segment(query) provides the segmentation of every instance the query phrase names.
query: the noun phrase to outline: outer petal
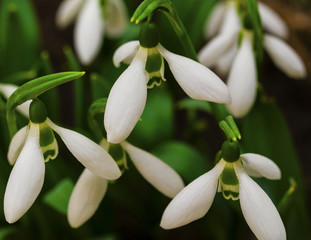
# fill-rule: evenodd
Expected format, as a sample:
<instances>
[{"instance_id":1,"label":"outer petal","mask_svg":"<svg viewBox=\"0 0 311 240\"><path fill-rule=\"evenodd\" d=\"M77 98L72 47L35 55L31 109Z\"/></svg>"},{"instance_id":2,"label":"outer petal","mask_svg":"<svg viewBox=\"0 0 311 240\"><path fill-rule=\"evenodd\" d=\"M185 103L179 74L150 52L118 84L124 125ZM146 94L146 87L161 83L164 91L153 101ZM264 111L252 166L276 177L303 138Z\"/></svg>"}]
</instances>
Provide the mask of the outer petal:
<instances>
[{"instance_id":1,"label":"outer petal","mask_svg":"<svg viewBox=\"0 0 311 240\"><path fill-rule=\"evenodd\" d=\"M158 190L165 195L171 198L173 198L180 190L184 188L184 184L180 176L176 173L174 169L173 169L165 163L153 155L130 144L124 141L121 145L126 150L134 164L138 170L148 182L154 186Z\"/></svg>"},{"instance_id":2,"label":"outer petal","mask_svg":"<svg viewBox=\"0 0 311 240\"><path fill-rule=\"evenodd\" d=\"M241 25L239 17L237 13L236 6L236 1L228 1L226 4L226 12L225 17L221 26L220 31L221 34L226 33L235 32L240 30L241 29Z\"/></svg>"},{"instance_id":3,"label":"outer petal","mask_svg":"<svg viewBox=\"0 0 311 240\"><path fill-rule=\"evenodd\" d=\"M23 216L26 212L32 205L36 199L40 192L42 188L44 179L45 167L43 155L41 149L39 145L39 126L36 124L32 124L30 128L28 136L25 144L14 166L9 178L6 189L4 199L4 211L5 217L7 222L12 223L16 222L19 218Z\"/></svg>"},{"instance_id":4,"label":"outer petal","mask_svg":"<svg viewBox=\"0 0 311 240\"><path fill-rule=\"evenodd\" d=\"M56 13L56 25L60 28L64 28L66 27L73 22L76 17L80 11L82 7L85 0L63 0L59 6L59 7Z\"/></svg>"},{"instance_id":5,"label":"outer petal","mask_svg":"<svg viewBox=\"0 0 311 240\"><path fill-rule=\"evenodd\" d=\"M241 154L241 158L243 162L243 167L246 172L250 175L256 177L263 177L274 180L282 178L281 177L281 172L278 166L271 160L270 159L258 154L251 153Z\"/></svg>"},{"instance_id":6,"label":"outer petal","mask_svg":"<svg viewBox=\"0 0 311 240\"><path fill-rule=\"evenodd\" d=\"M9 146L8 153L7 158L8 156L8 160L11 165L14 165L19 155L23 148L27 138L29 126L27 125L19 130L13 137Z\"/></svg>"},{"instance_id":7,"label":"outer petal","mask_svg":"<svg viewBox=\"0 0 311 240\"><path fill-rule=\"evenodd\" d=\"M256 66L252 48L251 37L246 32L241 46L235 58L229 74L228 80L227 84L229 88L231 94L232 100L231 104L227 105L229 112L235 117L240 118L246 115L251 108L255 100L256 92L257 77L256 72Z\"/></svg>"},{"instance_id":8,"label":"outer petal","mask_svg":"<svg viewBox=\"0 0 311 240\"><path fill-rule=\"evenodd\" d=\"M161 221L160 226L165 229L170 229L179 227L187 224L202 217L206 214L210 207L213 201L217 189L218 179L225 165L224 161L222 160L210 171L196 179L187 186L180 192L177 195L170 203L165 210L162 217Z\"/></svg>"},{"instance_id":9,"label":"outer petal","mask_svg":"<svg viewBox=\"0 0 311 240\"><path fill-rule=\"evenodd\" d=\"M124 44L119 47L115 52L113 56L113 62L116 67L119 67L121 62L123 62L127 64L130 64L137 52L139 45L139 41L137 40L133 41L131 41Z\"/></svg>"},{"instance_id":10,"label":"outer petal","mask_svg":"<svg viewBox=\"0 0 311 240\"><path fill-rule=\"evenodd\" d=\"M10 96L18 87L17 85L9 84L1 84L0 82L0 91L7 100ZM31 101L32 100L29 100L25 102L17 107L17 110L27 118L29 118L29 108Z\"/></svg>"},{"instance_id":11,"label":"outer petal","mask_svg":"<svg viewBox=\"0 0 311 240\"><path fill-rule=\"evenodd\" d=\"M264 38L264 46L267 51L277 67L279 68L286 74L290 77L298 79L306 77L306 68L303 62L296 52L286 43L280 39L277 38L271 35L266 34Z\"/></svg>"},{"instance_id":12,"label":"outer petal","mask_svg":"<svg viewBox=\"0 0 311 240\"><path fill-rule=\"evenodd\" d=\"M286 240L286 234L284 226L280 216L276 208L271 200L266 193L262 190L258 184L254 181L244 172L240 170L237 174L239 179L240 185L239 192L240 190L240 202L243 214L247 223L255 235L259 240Z\"/></svg>"},{"instance_id":13,"label":"outer petal","mask_svg":"<svg viewBox=\"0 0 311 240\"><path fill-rule=\"evenodd\" d=\"M101 177L108 179L116 179L120 177L121 173L117 165L110 155L99 145L92 141L86 137L74 131L60 127L54 124L51 120L47 119L48 124L61 138L67 147L70 151L76 158L79 161L87 168L95 174Z\"/></svg>"},{"instance_id":14,"label":"outer petal","mask_svg":"<svg viewBox=\"0 0 311 240\"><path fill-rule=\"evenodd\" d=\"M83 224L89 219L93 216L102 200L107 190L108 185L108 181L106 179L99 177L95 175L87 169L85 169L80 176L74 188L69 201L68 210L68 220L71 227L77 228Z\"/></svg>"},{"instance_id":15,"label":"outer petal","mask_svg":"<svg viewBox=\"0 0 311 240\"><path fill-rule=\"evenodd\" d=\"M145 65L147 53L145 48L139 48L138 52L130 66L127 68L117 80L110 91L108 98L104 118L104 123L107 134L107 140L112 143L119 143L124 141L129 135L135 126L143 111L145 106L147 95L147 87L146 83L148 78L145 71Z\"/></svg>"},{"instance_id":16,"label":"outer petal","mask_svg":"<svg viewBox=\"0 0 311 240\"><path fill-rule=\"evenodd\" d=\"M182 88L190 97L194 99L203 100L221 103L228 103L231 101L229 92L226 86L219 77L210 70L201 64L190 59L170 52L163 47L164 46L159 45L158 48L159 52L161 53L168 63L171 70L175 78L178 83Z\"/></svg>"},{"instance_id":17,"label":"outer petal","mask_svg":"<svg viewBox=\"0 0 311 240\"><path fill-rule=\"evenodd\" d=\"M204 65L208 67L214 66L220 58L222 56L227 52L231 50L230 49L236 41L238 32L230 32L232 33L225 34L221 34L212 39L199 53L198 56L200 62Z\"/></svg>"},{"instance_id":18,"label":"outer petal","mask_svg":"<svg viewBox=\"0 0 311 240\"><path fill-rule=\"evenodd\" d=\"M221 24L226 11L225 4L221 3L218 3L212 11L211 15L210 16L207 20L206 22L204 35L207 40L209 38L216 34Z\"/></svg>"},{"instance_id":19,"label":"outer petal","mask_svg":"<svg viewBox=\"0 0 311 240\"><path fill-rule=\"evenodd\" d=\"M123 34L128 24L128 18L125 5L124 4L122 0L108 0L107 4L106 15L106 31L108 36L113 37L117 37Z\"/></svg>"},{"instance_id":20,"label":"outer petal","mask_svg":"<svg viewBox=\"0 0 311 240\"><path fill-rule=\"evenodd\" d=\"M220 58L215 67L216 72L224 76L227 76L229 72L235 57L237 52L237 42L235 42L232 47L225 55Z\"/></svg>"},{"instance_id":21,"label":"outer petal","mask_svg":"<svg viewBox=\"0 0 311 240\"><path fill-rule=\"evenodd\" d=\"M277 13L265 4L261 2L258 2L258 8L261 18L263 26L267 31L279 37L284 39L288 37L288 30L287 26Z\"/></svg>"},{"instance_id":22,"label":"outer petal","mask_svg":"<svg viewBox=\"0 0 311 240\"><path fill-rule=\"evenodd\" d=\"M99 3L99 0L87 0L81 12L78 17L74 31L74 43L77 54L81 62L86 65L89 65L95 58L100 49L104 34L104 24Z\"/></svg>"}]
</instances>

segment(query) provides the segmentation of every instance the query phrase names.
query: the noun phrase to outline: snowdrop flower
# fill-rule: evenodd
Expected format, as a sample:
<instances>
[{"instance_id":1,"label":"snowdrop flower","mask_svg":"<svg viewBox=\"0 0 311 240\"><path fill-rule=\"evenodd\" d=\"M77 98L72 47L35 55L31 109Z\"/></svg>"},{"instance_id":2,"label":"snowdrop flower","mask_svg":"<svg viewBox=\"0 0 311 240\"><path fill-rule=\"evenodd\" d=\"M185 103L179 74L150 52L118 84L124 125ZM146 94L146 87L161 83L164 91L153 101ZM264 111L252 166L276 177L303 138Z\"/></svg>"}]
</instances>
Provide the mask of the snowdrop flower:
<instances>
[{"instance_id":1,"label":"snowdrop flower","mask_svg":"<svg viewBox=\"0 0 311 240\"><path fill-rule=\"evenodd\" d=\"M109 154L100 146L77 132L63 128L54 124L51 120L47 118L46 110L44 104L38 100L33 100L30 106L29 112L30 120L29 125L24 127L18 131L12 139L9 147L8 156L9 163L14 165L7 184L4 199L4 212L7 222L13 223L23 216L33 203L39 194L43 185L45 169L45 163L51 159L55 159L58 153L58 146L52 129L59 135L67 147L76 158L88 169L98 176L108 179L117 179L121 174L117 165Z\"/></svg>"},{"instance_id":2,"label":"snowdrop flower","mask_svg":"<svg viewBox=\"0 0 311 240\"><path fill-rule=\"evenodd\" d=\"M222 158L213 169L196 179L183 189L170 203L165 210L161 222L161 227L168 229L176 228L187 224L204 216L208 211L211 206L217 190L222 192L225 199L240 200L241 209L247 223L255 235L260 240L286 240L286 234L284 225L276 208L268 196L250 176L259 177L265 177L269 179L280 179L281 174L279 169L276 164L269 159L258 154L249 153L240 155L240 151L237 142L226 142L222 145Z\"/></svg>"},{"instance_id":3,"label":"snowdrop flower","mask_svg":"<svg viewBox=\"0 0 311 240\"><path fill-rule=\"evenodd\" d=\"M224 75L229 74L227 84L229 88L232 99L231 103L227 104L227 108L230 113L237 118L244 117L250 110L254 103L256 96L256 67L253 49L253 35L251 31L242 28L238 15L236 7L236 1L227 1L217 6L212 14L210 21L207 27L206 35L209 37L217 33L217 28L220 28L219 34L215 37L207 44L203 48L199 53L199 59L202 64L209 67L215 66L217 71ZM285 38L288 34L288 30L286 25L276 13L264 4L259 3L259 12L265 29L278 37L276 37L268 33L264 34L264 47L278 68L279 68L290 77L300 79L306 77L306 69L302 60L292 48L279 37ZM241 41L238 49L238 42L239 36Z\"/></svg>"},{"instance_id":4,"label":"snowdrop flower","mask_svg":"<svg viewBox=\"0 0 311 240\"><path fill-rule=\"evenodd\" d=\"M128 153L134 165L147 181L155 187L155 188L168 197L173 198L180 190L184 188L184 183L178 174L168 165L153 155L126 142L119 144L114 144L108 143L106 139L102 139L101 144L112 156L114 156L116 161L121 163L126 166L126 160L125 151ZM70 197L68 208L68 220L71 227L76 228L80 226L93 216L106 193L108 185L107 179L97 176L86 168L79 178Z\"/></svg>"},{"instance_id":5,"label":"snowdrop flower","mask_svg":"<svg viewBox=\"0 0 311 240\"><path fill-rule=\"evenodd\" d=\"M8 99L13 92L19 87L16 85L5 83L0 83L0 94L2 94L6 100L7 99ZM17 110L26 117L29 118L29 106L31 102L30 100L22 104L17 107Z\"/></svg>"},{"instance_id":6,"label":"snowdrop flower","mask_svg":"<svg viewBox=\"0 0 311 240\"><path fill-rule=\"evenodd\" d=\"M173 53L167 50L159 43L158 32L154 24L145 23L141 28L140 41L132 41L125 44L118 48L115 53L113 59L115 66L119 66L121 62L130 63L130 66L122 73L113 86L108 97L104 119L104 123L107 134L108 141L114 143L119 143L124 141L129 135L135 126L141 115L145 106L147 95L147 88L160 85L161 81L165 81L164 74L164 59L166 60L172 73L178 83L188 96L194 99L210 101L221 103L229 103L231 100L227 86L211 71L202 65L188 58Z\"/></svg>"},{"instance_id":7,"label":"snowdrop flower","mask_svg":"<svg viewBox=\"0 0 311 240\"><path fill-rule=\"evenodd\" d=\"M74 43L77 54L81 62L85 65L91 64L99 51L105 33L110 37L117 37L124 33L128 23L128 19L125 6L122 0L109 0L105 1L102 7L99 0L64 0L59 7L56 16L56 23L58 27L63 28L67 27L70 24L77 18L74 30Z\"/></svg>"},{"instance_id":8,"label":"snowdrop flower","mask_svg":"<svg viewBox=\"0 0 311 240\"><path fill-rule=\"evenodd\" d=\"M216 69L220 71L223 75L226 75L230 69L232 63L236 52L239 33L242 27L238 15L236 8L236 1L227 1L224 3L220 3L212 14L209 22L207 25L206 36L209 37L217 33L217 28L220 28L218 35L207 44L203 48L199 53L199 59L201 63L208 67L216 66ZM296 52L285 42L280 38L286 38L288 35L288 30L286 25L280 17L271 9L263 3L259 3L258 7L264 29L265 29L272 34L264 34L264 47L278 68L290 77L298 79L304 78L306 75L306 68L303 62Z\"/></svg>"}]
</instances>

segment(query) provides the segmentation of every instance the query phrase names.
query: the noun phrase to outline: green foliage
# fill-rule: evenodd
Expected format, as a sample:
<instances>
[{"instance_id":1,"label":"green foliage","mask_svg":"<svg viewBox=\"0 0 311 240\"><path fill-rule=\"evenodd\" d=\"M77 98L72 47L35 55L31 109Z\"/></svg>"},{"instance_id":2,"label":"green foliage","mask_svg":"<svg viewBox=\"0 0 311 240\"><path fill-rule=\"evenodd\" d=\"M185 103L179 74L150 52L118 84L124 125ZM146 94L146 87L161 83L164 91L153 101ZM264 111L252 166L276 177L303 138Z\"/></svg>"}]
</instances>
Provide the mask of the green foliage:
<instances>
[{"instance_id":1,"label":"green foliage","mask_svg":"<svg viewBox=\"0 0 311 240\"><path fill-rule=\"evenodd\" d=\"M62 180L56 185L56 186L44 195L43 200L48 205L61 213L66 215L67 211L67 208L69 201L71 193L74 187L74 184L71 179L66 178Z\"/></svg>"},{"instance_id":2,"label":"green foliage","mask_svg":"<svg viewBox=\"0 0 311 240\"><path fill-rule=\"evenodd\" d=\"M286 122L283 116L273 100L263 98L259 101L257 103L249 115L243 120L242 125L243 146L245 152L259 153L273 160L279 167L282 173L282 180L273 183L263 180L260 185L269 193L269 195L275 203L279 202L287 190L288 181L292 176L297 182L297 190L295 196L295 202L283 217L284 223L288 233L288 239L306 239L311 238L309 226L310 224L308 217L307 205L304 184L301 170L294 145Z\"/></svg>"}]
</instances>

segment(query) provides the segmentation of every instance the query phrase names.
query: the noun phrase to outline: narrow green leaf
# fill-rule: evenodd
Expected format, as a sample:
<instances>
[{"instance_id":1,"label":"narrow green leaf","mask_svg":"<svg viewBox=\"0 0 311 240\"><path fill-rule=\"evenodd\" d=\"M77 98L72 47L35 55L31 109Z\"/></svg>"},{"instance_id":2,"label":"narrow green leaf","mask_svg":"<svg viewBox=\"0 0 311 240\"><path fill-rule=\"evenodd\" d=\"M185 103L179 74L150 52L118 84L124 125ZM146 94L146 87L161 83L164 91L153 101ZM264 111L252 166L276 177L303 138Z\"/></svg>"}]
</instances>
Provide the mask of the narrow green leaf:
<instances>
[{"instance_id":1,"label":"narrow green leaf","mask_svg":"<svg viewBox=\"0 0 311 240\"><path fill-rule=\"evenodd\" d=\"M96 117L97 115L105 112L106 102L107 104L107 98L101 98L93 102L89 109L88 120L89 125L93 132L97 138L98 142L99 141L103 138L103 123L102 125L103 120L103 116L98 120ZM98 124L98 121L102 122L100 123L102 124Z\"/></svg>"},{"instance_id":2,"label":"narrow green leaf","mask_svg":"<svg viewBox=\"0 0 311 240\"><path fill-rule=\"evenodd\" d=\"M38 58L39 54L40 41L39 36L39 30L36 18L33 9L28 0L3 0L0 4L0 76L6 76L16 72L29 70Z\"/></svg>"},{"instance_id":3,"label":"narrow green leaf","mask_svg":"<svg viewBox=\"0 0 311 240\"><path fill-rule=\"evenodd\" d=\"M189 145L185 143L181 142L172 141L168 141L163 143L153 150L152 153L154 154L169 165L174 169L184 178L189 182L190 182L211 169L212 165L210 161L199 153L199 152Z\"/></svg>"},{"instance_id":4,"label":"narrow green leaf","mask_svg":"<svg viewBox=\"0 0 311 240\"><path fill-rule=\"evenodd\" d=\"M63 214L67 214L67 209L71 193L74 187L74 184L72 180L67 178L62 180L55 187L44 195L43 200L43 201L51 207Z\"/></svg>"},{"instance_id":5,"label":"narrow green leaf","mask_svg":"<svg viewBox=\"0 0 311 240\"><path fill-rule=\"evenodd\" d=\"M242 122L242 129L243 145L245 152L258 153L263 155L271 159L280 167L282 174L282 179L279 181L270 181L263 179L259 179L260 184L269 194L269 195L275 203L279 202L287 190L288 184L288 179L292 177L296 180L298 186L294 197L295 199L295 204L291 211L283 221L284 221L288 234L288 239L311 239L310 232L308 214L306 200L306 195L304 183L301 170L294 145L287 125L285 120L279 109L273 101L266 99L259 99L251 112Z\"/></svg>"},{"instance_id":6,"label":"narrow green leaf","mask_svg":"<svg viewBox=\"0 0 311 240\"><path fill-rule=\"evenodd\" d=\"M14 112L17 106L29 100L33 99L37 97L41 94L59 85L73 80L83 76L86 72L63 72L61 73L52 74L37 78L26 83L18 88L10 97L7 101L7 121L11 137L17 132L16 126L16 121Z\"/></svg>"}]
</instances>

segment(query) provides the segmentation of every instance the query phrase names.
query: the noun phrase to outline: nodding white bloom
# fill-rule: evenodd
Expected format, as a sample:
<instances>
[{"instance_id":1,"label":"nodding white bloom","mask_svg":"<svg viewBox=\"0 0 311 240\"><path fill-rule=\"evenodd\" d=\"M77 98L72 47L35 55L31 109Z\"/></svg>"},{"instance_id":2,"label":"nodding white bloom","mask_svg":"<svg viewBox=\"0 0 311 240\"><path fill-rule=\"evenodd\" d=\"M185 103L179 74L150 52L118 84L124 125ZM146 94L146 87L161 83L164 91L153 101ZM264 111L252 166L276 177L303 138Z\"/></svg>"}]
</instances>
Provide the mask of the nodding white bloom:
<instances>
[{"instance_id":1,"label":"nodding white bloom","mask_svg":"<svg viewBox=\"0 0 311 240\"><path fill-rule=\"evenodd\" d=\"M104 1L104 5L101 6L100 0L64 0L60 5L56 15L56 23L58 27L63 28L67 27L70 24L77 18L74 30L74 43L77 54L80 60L84 65L88 65L92 63L100 49L105 32L110 37L118 37L123 34L127 26L128 18L126 8L122 0L110 0Z\"/></svg>"},{"instance_id":2,"label":"nodding white bloom","mask_svg":"<svg viewBox=\"0 0 311 240\"><path fill-rule=\"evenodd\" d=\"M55 159L58 154L58 146L54 135L53 130L58 134L72 154L87 168L95 174L108 179L116 179L120 177L121 173L117 165L110 155L99 145L82 135L74 131L58 126L46 117L46 111L44 106L39 100L35 100L31 103L29 111L30 119L29 125L24 127L18 131L12 139L9 147L8 156L9 163L14 165L9 178L6 189L4 199L4 212L7 222L13 223L23 216L33 203L39 194L43 185L45 168L44 162Z\"/></svg>"},{"instance_id":3,"label":"nodding white bloom","mask_svg":"<svg viewBox=\"0 0 311 240\"><path fill-rule=\"evenodd\" d=\"M223 157L216 165L213 169L193 181L181 191L177 195L170 203L164 211L160 225L165 229L170 229L182 226L203 217L208 211L211 206L217 190L222 192L225 199L240 200L241 209L248 225L259 240L286 240L286 235L285 228L278 212L272 201L256 182L248 176L261 177L265 177L269 179L279 179L281 175L280 171L276 164L269 159L258 154L254 154L250 153L239 155L239 151L233 154L225 155L222 148Z\"/></svg>"},{"instance_id":4,"label":"nodding white bloom","mask_svg":"<svg viewBox=\"0 0 311 240\"><path fill-rule=\"evenodd\" d=\"M205 45L199 53L199 59L201 63L208 67L216 66L216 68L221 74L226 75L229 70L234 58L234 53L236 53L239 33L241 29L241 25L236 8L236 1L232 1L230 0L220 4L217 6L212 14L206 27L206 36L210 37L218 33L218 35ZM279 68L290 77L298 79L304 78L306 75L306 68L302 60L293 49L287 43L282 40L288 36L288 30L286 25L280 17L271 9L263 3L259 3L258 7L264 29L268 31L270 34L264 34L264 47L269 54L276 65ZM219 32L216 31L220 28ZM275 38L271 34L276 36Z\"/></svg>"},{"instance_id":5,"label":"nodding white bloom","mask_svg":"<svg viewBox=\"0 0 311 240\"><path fill-rule=\"evenodd\" d=\"M209 37L218 33L210 42L203 47L198 56L201 63L208 67L215 67L217 71L224 75L229 74L227 85L228 85L232 99L231 104L227 104L227 108L231 114L238 118L243 117L249 112L255 100L256 94L256 66L253 51L253 39L251 31L242 28L236 7L237 1L226 1L217 5L207 25L206 36ZM274 62L277 67L290 77L300 79L306 77L306 68L302 60L292 48L280 38L286 38L288 34L288 30L286 25L276 13L266 5L259 3L258 7L264 28L269 32L277 36L276 37L268 33L264 34L264 47ZM242 36L242 43L237 40Z\"/></svg>"},{"instance_id":6,"label":"nodding white bloom","mask_svg":"<svg viewBox=\"0 0 311 240\"><path fill-rule=\"evenodd\" d=\"M228 103L231 101L229 92L227 87L217 75L207 68L197 62L190 59L173 53L165 49L159 42L157 29L155 25L145 23L141 28L140 41L134 41L126 43L117 49L114 55L113 60L115 66L119 66L121 62L130 63L130 66L122 73L113 86L109 94L105 111L104 122L108 141L114 143L119 143L124 141L129 135L135 126L141 115L145 106L147 95L147 88L160 85L162 80L165 81L164 74L164 59L166 60L172 73L178 83L188 96L194 99L210 101L221 103Z\"/></svg>"},{"instance_id":7,"label":"nodding white bloom","mask_svg":"<svg viewBox=\"0 0 311 240\"><path fill-rule=\"evenodd\" d=\"M121 162L127 169L125 151L128 153L134 165L146 180L151 184L159 191L168 197L173 198L180 190L184 188L184 183L178 174L168 165L153 155L126 142L119 144L112 144L103 139L100 144L113 156L117 162ZM108 185L108 181L104 178L97 176L86 168L79 178L70 197L68 208L68 221L71 227L76 228L80 226L93 216L106 193Z\"/></svg>"},{"instance_id":8,"label":"nodding white bloom","mask_svg":"<svg viewBox=\"0 0 311 240\"><path fill-rule=\"evenodd\" d=\"M11 96L10 95L19 87L17 85L5 83L0 83L0 94L2 94L6 100L7 99ZM26 117L29 118L29 106L31 102L30 100L22 104L17 107L17 110Z\"/></svg>"}]
</instances>

